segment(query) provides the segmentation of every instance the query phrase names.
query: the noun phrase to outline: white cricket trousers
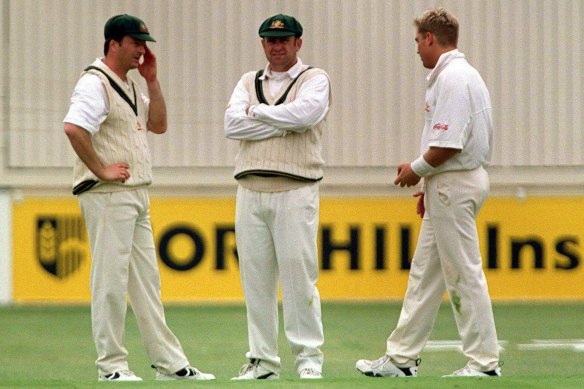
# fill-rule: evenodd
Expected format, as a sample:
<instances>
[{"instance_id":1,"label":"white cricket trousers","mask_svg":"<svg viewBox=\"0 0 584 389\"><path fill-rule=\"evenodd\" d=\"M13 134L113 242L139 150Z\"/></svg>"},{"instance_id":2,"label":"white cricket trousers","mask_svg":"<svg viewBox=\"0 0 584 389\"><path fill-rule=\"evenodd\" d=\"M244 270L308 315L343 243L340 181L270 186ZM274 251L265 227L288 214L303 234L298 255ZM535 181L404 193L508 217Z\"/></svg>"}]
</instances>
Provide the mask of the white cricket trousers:
<instances>
[{"instance_id":1,"label":"white cricket trousers","mask_svg":"<svg viewBox=\"0 0 584 389\"><path fill-rule=\"evenodd\" d=\"M146 188L124 191L101 193L86 192L79 196L80 207L85 219L91 247L92 263L90 279L92 323L93 337L98 356L96 365L100 374L109 374L122 370L128 370L128 352L124 344L125 320L127 309L126 294L129 298L147 354L152 364L164 372L173 373L189 365L188 361L178 340L166 324L160 293L160 279L152 230L150 222L149 200Z\"/></svg>"},{"instance_id":2,"label":"white cricket trousers","mask_svg":"<svg viewBox=\"0 0 584 389\"><path fill-rule=\"evenodd\" d=\"M475 220L489 192L488 173L481 167L473 170L441 173L425 180L425 214L411 266L407 290L397 326L387 340L387 354L398 364L406 366L414 365L430 336L445 290L448 294L462 344L463 353L469 358L468 367L482 371L492 370L498 366L499 360L498 344L493 314L481 257Z\"/></svg>"},{"instance_id":3,"label":"white cricket trousers","mask_svg":"<svg viewBox=\"0 0 584 389\"><path fill-rule=\"evenodd\" d=\"M295 365L297 372L308 367L322 372L323 354L320 349L324 341L319 292L316 285L318 276L317 237L319 214L319 184L312 184L298 189L272 193L252 191L239 185L236 200L236 216L235 227L241 279L247 308L248 336L250 349L246 356L250 359L260 359L263 366L276 373L280 373L281 363L278 354L278 280L281 284L284 327L286 336L292 352L296 358Z\"/></svg>"}]
</instances>

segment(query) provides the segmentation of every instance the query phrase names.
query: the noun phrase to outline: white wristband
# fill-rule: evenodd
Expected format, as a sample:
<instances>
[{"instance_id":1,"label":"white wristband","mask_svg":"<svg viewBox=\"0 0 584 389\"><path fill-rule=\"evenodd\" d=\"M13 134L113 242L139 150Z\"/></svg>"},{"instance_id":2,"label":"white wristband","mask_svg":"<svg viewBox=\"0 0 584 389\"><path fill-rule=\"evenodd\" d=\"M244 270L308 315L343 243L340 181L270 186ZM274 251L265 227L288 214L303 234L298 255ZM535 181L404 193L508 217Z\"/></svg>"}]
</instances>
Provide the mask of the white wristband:
<instances>
[{"instance_id":1,"label":"white wristband","mask_svg":"<svg viewBox=\"0 0 584 389\"><path fill-rule=\"evenodd\" d=\"M421 156L415 160L411 163L411 168L417 176L424 177L432 173L435 169L435 168L430 165L423 157L424 156Z\"/></svg>"}]
</instances>

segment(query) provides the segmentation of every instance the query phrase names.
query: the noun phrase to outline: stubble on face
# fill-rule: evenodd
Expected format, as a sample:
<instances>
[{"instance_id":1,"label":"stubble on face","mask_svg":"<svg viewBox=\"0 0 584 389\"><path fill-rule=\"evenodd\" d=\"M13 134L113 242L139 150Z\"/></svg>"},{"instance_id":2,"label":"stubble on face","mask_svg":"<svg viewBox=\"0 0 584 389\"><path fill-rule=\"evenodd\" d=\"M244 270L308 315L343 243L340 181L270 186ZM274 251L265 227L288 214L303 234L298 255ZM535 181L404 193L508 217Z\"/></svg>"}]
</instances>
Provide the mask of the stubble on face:
<instances>
[{"instance_id":1,"label":"stubble on face","mask_svg":"<svg viewBox=\"0 0 584 389\"><path fill-rule=\"evenodd\" d=\"M289 70L297 61L297 55L302 43L301 39L293 36L288 37L267 37L262 39L262 45L267 59L270 64L271 69L275 71L282 72Z\"/></svg>"},{"instance_id":2,"label":"stubble on face","mask_svg":"<svg viewBox=\"0 0 584 389\"><path fill-rule=\"evenodd\" d=\"M122 41L120 45L120 52L118 57L123 67L127 68L128 70L132 69L136 69L140 64L140 60L144 54L145 50L146 42L129 36L125 36Z\"/></svg>"}]
</instances>

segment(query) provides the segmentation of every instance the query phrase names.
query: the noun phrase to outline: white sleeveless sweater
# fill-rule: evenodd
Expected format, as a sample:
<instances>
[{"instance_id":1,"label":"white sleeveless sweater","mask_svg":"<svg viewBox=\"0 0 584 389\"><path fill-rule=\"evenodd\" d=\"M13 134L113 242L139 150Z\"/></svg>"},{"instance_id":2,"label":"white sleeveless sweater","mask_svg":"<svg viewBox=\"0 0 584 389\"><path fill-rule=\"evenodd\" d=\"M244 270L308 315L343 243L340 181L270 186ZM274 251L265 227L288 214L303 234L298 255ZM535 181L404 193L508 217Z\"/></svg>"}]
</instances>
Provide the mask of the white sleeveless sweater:
<instances>
[{"instance_id":1,"label":"white sleeveless sweater","mask_svg":"<svg viewBox=\"0 0 584 389\"><path fill-rule=\"evenodd\" d=\"M326 117L312 128L302 133L290 132L282 137L274 137L258 141L240 141L239 151L235 159L235 178L239 179L251 174L258 175L270 175L308 182L315 182L321 180L323 176L322 167L324 163L321 154L321 140ZM299 89L303 83L318 74L326 74L323 69L313 68L301 74L289 93L284 104L294 100ZM260 103L257 98L255 88L255 80L256 72L252 71L244 75L244 81L251 97L251 105L256 105ZM281 94L272 98L270 93L263 93L269 104L274 104L283 94L289 84L282 88ZM261 83L264 91L268 90L267 79Z\"/></svg>"},{"instance_id":2,"label":"white sleeveless sweater","mask_svg":"<svg viewBox=\"0 0 584 389\"><path fill-rule=\"evenodd\" d=\"M129 164L130 177L125 183L117 182L100 182L90 190L94 192L104 192L126 190L151 184L152 178L151 156L147 136L147 126L148 113L137 84L129 77L130 92L127 94L131 102L135 103L137 115L129 104L112 86L108 78L100 71L93 69L83 71L82 75L88 72L96 75L102 80L109 102L109 113L97 132L91 138L92 145L101 161L105 165L116 163L125 163ZM74 186L86 180L99 180L85 165L77 156L74 172ZM98 60L92 64L106 73L127 93L126 83L122 80L104 64Z\"/></svg>"}]
</instances>

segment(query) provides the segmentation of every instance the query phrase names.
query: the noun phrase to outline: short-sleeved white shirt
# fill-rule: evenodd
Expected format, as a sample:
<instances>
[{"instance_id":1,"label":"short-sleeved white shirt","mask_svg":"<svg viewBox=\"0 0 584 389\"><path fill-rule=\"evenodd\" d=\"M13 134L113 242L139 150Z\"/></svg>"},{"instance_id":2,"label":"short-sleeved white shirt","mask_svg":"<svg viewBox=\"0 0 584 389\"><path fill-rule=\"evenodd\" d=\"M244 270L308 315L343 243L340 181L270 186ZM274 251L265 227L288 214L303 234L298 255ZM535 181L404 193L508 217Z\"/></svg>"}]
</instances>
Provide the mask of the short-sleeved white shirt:
<instances>
[{"instance_id":1,"label":"short-sleeved white shirt","mask_svg":"<svg viewBox=\"0 0 584 389\"><path fill-rule=\"evenodd\" d=\"M71 98L69 109L63 121L67 123L71 123L83 128L92 134L96 133L99 129L100 124L105 120L109 111L109 103L107 98L105 89L99 77L93 74L85 74L78 80Z\"/></svg>"},{"instance_id":2,"label":"short-sleeved white shirt","mask_svg":"<svg viewBox=\"0 0 584 389\"><path fill-rule=\"evenodd\" d=\"M90 73L86 73L78 80L71 98L69 109L63 121L66 123L71 123L85 129L92 134L97 133L101 124L106 118L109 112L109 102L105 88L99 76ZM126 89L127 95L131 95L131 88L129 84L119 85ZM147 107L149 104L149 98L141 93L139 94ZM96 61L101 60L99 57Z\"/></svg>"},{"instance_id":3,"label":"short-sleeved white shirt","mask_svg":"<svg viewBox=\"0 0 584 389\"><path fill-rule=\"evenodd\" d=\"M492 152L493 130L491 101L487 88L479 73L466 60L463 54L457 50L453 50L442 55L435 67L426 79L426 103L425 108L426 118L421 141L421 152L422 156L430 147L452 148L462 150L436 169L436 173L455 170L470 170L482 166L486 166L490 163Z\"/></svg>"}]
</instances>

